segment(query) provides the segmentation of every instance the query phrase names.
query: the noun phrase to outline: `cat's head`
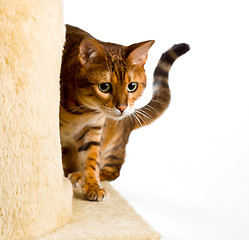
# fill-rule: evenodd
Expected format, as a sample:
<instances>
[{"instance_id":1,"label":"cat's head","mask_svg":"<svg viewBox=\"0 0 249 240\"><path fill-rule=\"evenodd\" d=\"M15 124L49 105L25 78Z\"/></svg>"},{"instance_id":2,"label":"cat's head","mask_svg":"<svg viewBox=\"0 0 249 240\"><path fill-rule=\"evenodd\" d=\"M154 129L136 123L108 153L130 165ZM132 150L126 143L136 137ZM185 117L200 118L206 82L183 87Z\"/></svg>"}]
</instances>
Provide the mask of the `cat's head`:
<instances>
[{"instance_id":1,"label":"cat's head","mask_svg":"<svg viewBox=\"0 0 249 240\"><path fill-rule=\"evenodd\" d=\"M111 118L120 119L133 113L135 109L134 104L137 99L141 96L146 86L146 76L144 68L144 64L146 63L148 52L154 41L147 41L131 45L127 47L115 44L99 42L91 38L86 38L81 41L78 59L79 63L75 78L77 97L81 103L93 109L99 110Z\"/></svg>"}]
</instances>

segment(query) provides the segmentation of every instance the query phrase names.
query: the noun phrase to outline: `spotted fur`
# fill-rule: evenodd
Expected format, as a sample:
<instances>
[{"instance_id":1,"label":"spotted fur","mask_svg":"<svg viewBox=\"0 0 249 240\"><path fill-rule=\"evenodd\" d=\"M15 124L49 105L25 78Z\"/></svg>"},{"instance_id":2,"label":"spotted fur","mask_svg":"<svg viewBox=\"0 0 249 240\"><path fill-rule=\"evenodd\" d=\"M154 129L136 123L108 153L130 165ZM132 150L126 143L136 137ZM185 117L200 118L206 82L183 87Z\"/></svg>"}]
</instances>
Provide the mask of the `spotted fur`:
<instances>
[{"instance_id":1,"label":"spotted fur","mask_svg":"<svg viewBox=\"0 0 249 240\"><path fill-rule=\"evenodd\" d=\"M101 42L82 30L78 28L67 25L66 43L64 48L61 71L61 93L60 116L60 130L63 158L63 166L65 175L69 177L73 184L81 186L86 199L92 201L100 201L106 196L106 192L101 186L101 181L112 181L118 177L125 157L125 148L132 130L147 125L160 116L169 105L170 95L168 84L168 74L171 66L176 59L190 49L187 44L176 45L163 54L154 72L153 96L150 102L145 106L135 110L134 103L141 96L146 85L146 77L144 69L148 52L154 41L148 41L132 45L127 47L117 44ZM109 92L102 92L101 83L105 87L111 85ZM135 91L130 92L130 87L137 86Z\"/></svg>"}]
</instances>

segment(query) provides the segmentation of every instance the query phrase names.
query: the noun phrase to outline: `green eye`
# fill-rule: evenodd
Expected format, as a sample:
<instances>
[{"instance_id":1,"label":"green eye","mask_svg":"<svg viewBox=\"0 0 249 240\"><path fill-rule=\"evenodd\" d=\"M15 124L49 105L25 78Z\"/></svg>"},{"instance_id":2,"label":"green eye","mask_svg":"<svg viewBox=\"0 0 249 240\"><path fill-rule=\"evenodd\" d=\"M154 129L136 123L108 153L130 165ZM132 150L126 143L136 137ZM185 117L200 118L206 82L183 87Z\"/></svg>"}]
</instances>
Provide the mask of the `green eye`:
<instances>
[{"instance_id":1,"label":"green eye","mask_svg":"<svg viewBox=\"0 0 249 240\"><path fill-rule=\"evenodd\" d=\"M128 92L132 92L136 91L136 90L138 86L138 84L134 82L132 82L128 84L127 88Z\"/></svg>"},{"instance_id":2,"label":"green eye","mask_svg":"<svg viewBox=\"0 0 249 240\"><path fill-rule=\"evenodd\" d=\"M102 83L98 85L99 90L103 92L103 93L107 93L111 91L112 87L113 86L109 83Z\"/></svg>"}]
</instances>

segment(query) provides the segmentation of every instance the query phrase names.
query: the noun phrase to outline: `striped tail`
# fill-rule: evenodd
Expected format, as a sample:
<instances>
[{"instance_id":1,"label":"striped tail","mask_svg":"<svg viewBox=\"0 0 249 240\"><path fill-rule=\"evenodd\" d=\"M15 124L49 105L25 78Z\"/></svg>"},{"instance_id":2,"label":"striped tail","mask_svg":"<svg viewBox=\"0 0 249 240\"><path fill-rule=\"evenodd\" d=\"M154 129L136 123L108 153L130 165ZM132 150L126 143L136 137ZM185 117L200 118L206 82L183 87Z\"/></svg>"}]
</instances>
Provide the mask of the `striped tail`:
<instances>
[{"instance_id":1,"label":"striped tail","mask_svg":"<svg viewBox=\"0 0 249 240\"><path fill-rule=\"evenodd\" d=\"M168 83L168 75L172 65L177 58L189 51L189 45L183 43L175 45L164 53L162 55L154 72L153 93L152 98L148 104L141 108L135 110L135 111L132 115L135 120L133 130L149 124L155 120L162 115L164 111L168 108L170 101L170 91Z\"/></svg>"}]
</instances>

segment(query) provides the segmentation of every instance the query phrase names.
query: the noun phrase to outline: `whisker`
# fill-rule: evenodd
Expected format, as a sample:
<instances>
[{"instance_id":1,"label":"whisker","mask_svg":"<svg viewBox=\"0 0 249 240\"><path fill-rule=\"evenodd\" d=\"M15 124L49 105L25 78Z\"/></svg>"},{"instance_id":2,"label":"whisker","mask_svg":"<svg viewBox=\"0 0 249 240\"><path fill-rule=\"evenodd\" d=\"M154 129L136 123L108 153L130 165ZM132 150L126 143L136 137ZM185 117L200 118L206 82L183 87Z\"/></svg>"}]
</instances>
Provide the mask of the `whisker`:
<instances>
[{"instance_id":1,"label":"whisker","mask_svg":"<svg viewBox=\"0 0 249 240\"><path fill-rule=\"evenodd\" d=\"M143 112L145 116L151 120L153 120L153 118L150 114L145 111L141 109L140 110L140 111L142 114Z\"/></svg>"},{"instance_id":2,"label":"whisker","mask_svg":"<svg viewBox=\"0 0 249 240\"><path fill-rule=\"evenodd\" d=\"M134 119L138 122L141 127L142 127L142 124L136 115L135 112L130 116L134 117Z\"/></svg>"},{"instance_id":3,"label":"whisker","mask_svg":"<svg viewBox=\"0 0 249 240\"><path fill-rule=\"evenodd\" d=\"M82 105L81 106L69 108L65 110L70 110L74 112L85 107L86 106Z\"/></svg>"},{"instance_id":4,"label":"whisker","mask_svg":"<svg viewBox=\"0 0 249 240\"><path fill-rule=\"evenodd\" d=\"M102 106L102 107L110 112L116 112L116 110L115 109L104 106Z\"/></svg>"},{"instance_id":5,"label":"whisker","mask_svg":"<svg viewBox=\"0 0 249 240\"><path fill-rule=\"evenodd\" d=\"M147 119L150 124L152 121L152 117L147 115L146 113L140 110L136 112L138 112L138 113L145 117L146 121ZM142 119L143 119L143 118L142 117ZM145 121L145 120L144 119L144 121Z\"/></svg>"},{"instance_id":6,"label":"whisker","mask_svg":"<svg viewBox=\"0 0 249 240\"><path fill-rule=\"evenodd\" d=\"M140 120L144 122L144 124L148 124L146 122L139 114L144 115L139 112L135 112L135 114Z\"/></svg>"},{"instance_id":7,"label":"whisker","mask_svg":"<svg viewBox=\"0 0 249 240\"><path fill-rule=\"evenodd\" d=\"M158 111L156 110L151 106L149 105L151 104L148 104L144 107L150 111L152 111L159 115L160 115ZM149 106L150 109L148 109Z\"/></svg>"}]
</instances>

